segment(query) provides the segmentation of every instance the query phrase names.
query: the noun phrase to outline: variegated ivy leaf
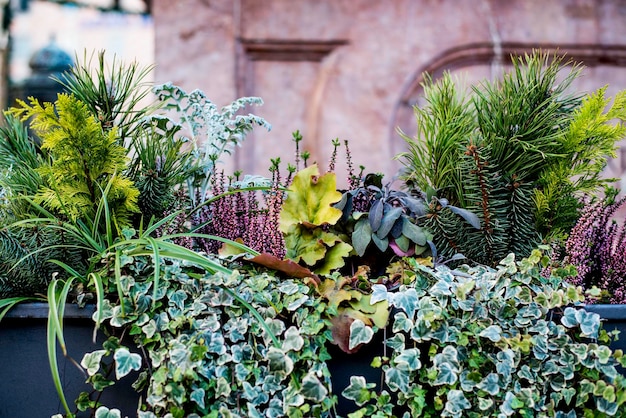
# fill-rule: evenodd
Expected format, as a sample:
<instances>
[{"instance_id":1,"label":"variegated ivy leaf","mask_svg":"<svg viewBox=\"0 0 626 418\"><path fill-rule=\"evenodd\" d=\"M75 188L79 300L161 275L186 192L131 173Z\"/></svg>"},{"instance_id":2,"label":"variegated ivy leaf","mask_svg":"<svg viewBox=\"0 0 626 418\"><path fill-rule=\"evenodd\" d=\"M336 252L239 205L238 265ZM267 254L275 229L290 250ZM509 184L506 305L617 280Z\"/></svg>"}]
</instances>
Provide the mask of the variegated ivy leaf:
<instances>
[{"instance_id":1,"label":"variegated ivy leaf","mask_svg":"<svg viewBox=\"0 0 626 418\"><path fill-rule=\"evenodd\" d=\"M419 299L417 310L416 323L421 321L424 325L429 326L433 324L436 320L440 319L443 312L442 306L435 300L428 296L424 296Z\"/></svg>"},{"instance_id":2,"label":"variegated ivy leaf","mask_svg":"<svg viewBox=\"0 0 626 418\"><path fill-rule=\"evenodd\" d=\"M227 349L226 348L226 344L225 340L224 335L218 332L215 332L206 334L208 339L205 343L207 346L209 352L214 353L220 355L225 353Z\"/></svg>"},{"instance_id":3,"label":"variegated ivy leaf","mask_svg":"<svg viewBox=\"0 0 626 418\"><path fill-rule=\"evenodd\" d=\"M485 391L493 396L497 395L500 391L500 380L498 375L494 373L491 373L481 381L477 386L480 389Z\"/></svg>"},{"instance_id":4,"label":"variegated ivy leaf","mask_svg":"<svg viewBox=\"0 0 626 418\"><path fill-rule=\"evenodd\" d=\"M298 407L304 404L305 399L304 398L302 394L293 390L284 390L283 393L284 404L287 406Z\"/></svg>"},{"instance_id":5,"label":"variegated ivy leaf","mask_svg":"<svg viewBox=\"0 0 626 418\"><path fill-rule=\"evenodd\" d=\"M266 356L267 356L270 372L276 373L287 376L293 371L294 365L293 360L283 351L275 347L271 347L268 351Z\"/></svg>"},{"instance_id":6,"label":"variegated ivy leaf","mask_svg":"<svg viewBox=\"0 0 626 418\"><path fill-rule=\"evenodd\" d=\"M231 395L231 387L228 380L227 381L225 377L222 376L218 376L215 391L215 397L218 398L222 397L225 398Z\"/></svg>"},{"instance_id":7,"label":"variegated ivy leaf","mask_svg":"<svg viewBox=\"0 0 626 418\"><path fill-rule=\"evenodd\" d=\"M128 275L122 275L119 280L119 283L122 290L125 294L129 294L132 286L136 283L133 277Z\"/></svg>"},{"instance_id":8,"label":"variegated ivy leaf","mask_svg":"<svg viewBox=\"0 0 626 418\"><path fill-rule=\"evenodd\" d=\"M95 418L121 418L121 412L117 409L110 409L104 406L100 406L96 411L95 414Z\"/></svg>"},{"instance_id":9,"label":"variegated ivy leaf","mask_svg":"<svg viewBox=\"0 0 626 418\"><path fill-rule=\"evenodd\" d=\"M449 412L452 416L459 417L463 415L463 410L470 409L471 405L461 390L453 390L448 391L447 401L445 405L445 411Z\"/></svg>"},{"instance_id":10,"label":"variegated ivy leaf","mask_svg":"<svg viewBox=\"0 0 626 418\"><path fill-rule=\"evenodd\" d=\"M597 347L594 351L594 353L597 357L599 363L602 364L607 364L611 358L612 354L611 350L608 346L604 346L602 345Z\"/></svg>"},{"instance_id":11,"label":"variegated ivy leaf","mask_svg":"<svg viewBox=\"0 0 626 418\"><path fill-rule=\"evenodd\" d=\"M571 405L572 399L573 401L575 394L576 396L576 389L574 388L569 387L561 390L561 392L563 395L564 400L567 405Z\"/></svg>"},{"instance_id":12,"label":"variegated ivy leaf","mask_svg":"<svg viewBox=\"0 0 626 418\"><path fill-rule=\"evenodd\" d=\"M531 369L528 365L525 364L521 366L519 371L518 372L518 376L522 379L528 380L527 381L531 384L535 382L535 376Z\"/></svg>"},{"instance_id":13,"label":"variegated ivy leaf","mask_svg":"<svg viewBox=\"0 0 626 418\"><path fill-rule=\"evenodd\" d=\"M195 388L190 395L190 399L196 403L201 409L205 409L205 390L201 388Z\"/></svg>"},{"instance_id":14,"label":"variegated ivy leaf","mask_svg":"<svg viewBox=\"0 0 626 418\"><path fill-rule=\"evenodd\" d=\"M283 351L296 351L296 352L301 350L304 344L304 340L301 336L299 330L294 325L285 331L284 340L282 345Z\"/></svg>"},{"instance_id":15,"label":"variegated ivy leaf","mask_svg":"<svg viewBox=\"0 0 626 418\"><path fill-rule=\"evenodd\" d=\"M507 349L499 352L496 356L498 361L496 364L496 370L501 376L508 377L510 376L515 365L515 353L511 349Z\"/></svg>"},{"instance_id":16,"label":"variegated ivy leaf","mask_svg":"<svg viewBox=\"0 0 626 418\"><path fill-rule=\"evenodd\" d=\"M106 350L97 350L90 353L86 353L80 363L83 368L85 368L89 376L93 376L99 370L102 357L106 354Z\"/></svg>"},{"instance_id":17,"label":"variegated ivy leaf","mask_svg":"<svg viewBox=\"0 0 626 418\"><path fill-rule=\"evenodd\" d=\"M282 384L281 380L278 376L269 374L263 380L262 386L262 390L267 393L274 394L282 388Z\"/></svg>"},{"instance_id":18,"label":"variegated ivy leaf","mask_svg":"<svg viewBox=\"0 0 626 418\"><path fill-rule=\"evenodd\" d=\"M178 290L174 292L169 296L169 304L174 306L180 310L184 310L185 306L185 301L187 300L188 296L187 292L186 292L182 290Z\"/></svg>"},{"instance_id":19,"label":"variegated ivy leaf","mask_svg":"<svg viewBox=\"0 0 626 418\"><path fill-rule=\"evenodd\" d=\"M439 280L430 288L430 293L436 296L442 295L447 296L449 296L453 294L451 287L451 283L449 283L443 280Z\"/></svg>"},{"instance_id":20,"label":"variegated ivy leaf","mask_svg":"<svg viewBox=\"0 0 626 418\"><path fill-rule=\"evenodd\" d=\"M414 326L413 321L409 320L404 312L399 312L394 315L392 330L394 334L402 331L407 332L411 330Z\"/></svg>"},{"instance_id":21,"label":"variegated ivy leaf","mask_svg":"<svg viewBox=\"0 0 626 418\"><path fill-rule=\"evenodd\" d=\"M282 401L281 399L271 398L268 405L267 409L265 411L265 416L269 418L277 418L281 417L285 415ZM290 412L288 410L288 415Z\"/></svg>"},{"instance_id":22,"label":"variegated ivy leaf","mask_svg":"<svg viewBox=\"0 0 626 418\"><path fill-rule=\"evenodd\" d=\"M523 407L525 405L518 399L517 399L513 393L509 391L505 395L505 399L503 403L500 407L500 411L506 416L510 416L514 414L516 409Z\"/></svg>"},{"instance_id":23,"label":"variegated ivy leaf","mask_svg":"<svg viewBox=\"0 0 626 418\"><path fill-rule=\"evenodd\" d=\"M309 372L303 379L301 388L300 392L305 397L303 398L311 400L318 403L322 401L328 394L328 389L324 386L313 372Z\"/></svg>"},{"instance_id":24,"label":"variegated ivy leaf","mask_svg":"<svg viewBox=\"0 0 626 418\"><path fill-rule=\"evenodd\" d=\"M248 381L244 381L242 385L242 397L247 400L253 405L250 406L265 404L269 399L269 395L263 392L260 387L252 386Z\"/></svg>"},{"instance_id":25,"label":"variegated ivy leaf","mask_svg":"<svg viewBox=\"0 0 626 418\"><path fill-rule=\"evenodd\" d=\"M416 291L414 288L407 289L409 290L391 294L392 298L392 303L395 307L404 311L409 319L413 318L418 305L418 300L420 300Z\"/></svg>"},{"instance_id":26,"label":"variegated ivy leaf","mask_svg":"<svg viewBox=\"0 0 626 418\"><path fill-rule=\"evenodd\" d=\"M147 338L152 338L156 332L156 323L154 320L150 320L149 322L142 327L142 331L143 331Z\"/></svg>"},{"instance_id":27,"label":"variegated ivy leaf","mask_svg":"<svg viewBox=\"0 0 626 418\"><path fill-rule=\"evenodd\" d=\"M100 315L102 320L104 320L112 317L113 315L113 307L108 299L103 299L101 309L93 313L92 318L95 322L97 320L98 316L99 315Z\"/></svg>"},{"instance_id":28,"label":"variegated ivy leaf","mask_svg":"<svg viewBox=\"0 0 626 418\"><path fill-rule=\"evenodd\" d=\"M295 311L301 307L310 298L306 295L304 295L292 301L287 305L287 309L292 312Z\"/></svg>"},{"instance_id":29,"label":"variegated ivy leaf","mask_svg":"<svg viewBox=\"0 0 626 418\"><path fill-rule=\"evenodd\" d=\"M384 285L380 284L376 284L371 287L372 293L370 299L370 304L374 304L380 301L383 301L388 299L388 294L387 287Z\"/></svg>"},{"instance_id":30,"label":"variegated ivy leaf","mask_svg":"<svg viewBox=\"0 0 626 418\"><path fill-rule=\"evenodd\" d=\"M502 336L502 330L500 326L496 325L491 325L480 332L479 336L485 338L487 338L493 342L497 342L501 340Z\"/></svg>"},{"instance_id":31,"label":"variegated ivy leaf","mask_svg":"<svg viewBox=\"0 0 626 418\"><path fill-rule=\"evenodd\" d=\"M158 418L155 414L149 411L138 411L138 418Z\"/></svg>"},{"instance_id":32,"label":"variegated ivy leaf","mask_svg":"<svg viewBox=\"0 0 626 418\"><path fill-rule=\"evenodd\" d=\"M597 313L589 312L582 309L576 311L576 317L580 325L581 330L584 335L591 338L597 338L599 330L600 324L600 317Z\"/></svg>"},{"instance_id":33,"label":"variegated ivy leaf","mask_svg":"<svg viewBox=\"0 0 626 418\"><path fill-rule=\"evenodd\" d=\"M349 350L352 350L358 346L370 342L374 334L373 328L366 326L363 321L359 319L355 319L350 326Z\"/></svg>"},{"instance_id":34,"label":"variegated ivy leaf","mask_svg":"<svg viewBox=\"0 0 626 418\"><path fill-rule=\"evenodd\" d=\"M439 385L452 385L456 383L458 379L458 369L453 365L449 363L440 363L436 368L437 374L435 379L432 384L436 386Z\"/></svg>"},{"instance_id":35,"label":"variegated ivy leaf","mask_svg":"<svg viewBox=\"0 0 626 418\"><path fill-rule=\"evenodd\" d=\"M174 343L170 351L170 358L175 370L180 372L184 374L194 366L191 360L191 353L187 346L177 342L178 343Z\"/></svg>"},{"instance_id":36,"label":"variegated ivy leaf","mask_svg":"<svg viewBox=\"0 0 626 418\"><path fill-rule=\"evenodd\" d=\"M531 340L533 353L537 359L542 360L542 361L546 359L548 355L548 344L547 337L542 335L534 335Z\"/></svg>"},{"instance_id":37,"label":"variegated ivy leaf","mask_svg":"<svg viewBox=\"0 0 626 418\"><path fill-rule=\"evenodd\" d=\"M141 367L141 355L134 353L130 353L126 347L121 347L117 349L114 355L115 365L115 369L116 377L118 380L129 373L133 370L139 370Z\"/></svg>"},{"instance_id":38,"label":"variegated ivy leaf","mask_svg":"<svg viewBox=\"0 0 626 418\"><path fill-rule=\"evenodd\" d=\"M467 369L463 369L459 377L460 388L465 392L473 392L478 383L475 379L479 376L479 372L471 372Z\"/></svg>"},{"instance_id":39,"label":"variegated ivy leaf","mask_svg":"<svg viewBox=\"0 0 626 418\"><path fill-rule=\"evenodd\" d=\"M122 326L130 321L130 317L122 312L121 306L117 305L112 308L112 315L110 320L110 324L115 327L122 327Z\"/></svg>"},{"instance_id":40,"label":"variegated ivy leaf","mask_svg":"<svg viewBox=\"0 0 626 418\"><path fill-rule=\"evenodd\" d=\"M420 369L422 366L420 360L420 353L419 349L415 348L411 348L401 352L401 354L395 357L394 361L398 366L400 368L405 368L412 371Z\"/></svg>"},{"instance_id":41,"label":"variegated ivy leaf","mask_svg":"<svg viewBox=\"0 0 626 418\"><path fill-rule=\"evenodd\" d=\"M437 373L435 380L432 384L437 385L444 385L446 384L451 385L457 382L458 378L459 368L458 352L456 348L452 346L446 346L441 353L436 354L433 360L435 369Z\"/></svg>"},{"instance_id":42,"label":"variegated ivy leaf","mask_svg":"<svg viewBox=\"0 0 626 418\"><path fill-rule=\"evenodd\" d=\"M618 404L615 402L609 401L606 399L602 397L603 398L597 398L596 401L596 405L599 411L608 415L609 416L614 416L617 414L618 410Z\"/></svg>"},{"instance_id":43,"label":"variegated ivy leaf","mask_svg":"<svg viewBox=\"0 0 626 418\"><path fill-rule=\"evenodd\" d=\"M288 282L284 282L279 286L279 290L283 293L287 295L292 295L298 292L299 288L298 284L292 281L286 281Z\"/></svg>"},{"instance_id":44,"label":"variegated ivy leaf","mask_svg":"<svg viewBox=\"0 0 626 418\"><path fill-rule=\"evenodd\" d=\"M405 337L404 335L400 333L396 333L393 337L387 339L386 341L386 345L395 351L400 351L404 349L405 345Z\"/></svg>"},{"instance_id":45,"label":"variegated ivy leaf","mask_svg":"<svg viewBox=\"0 0 626 418\"><path fill-rule=\"evenodd\" d=\"M362 406L370 400L371 396L371 390L376 387L376 383L367 383L365 378L362 376L350 376L350 384L346 387L342 393L342 396L346 398L355 402L357 406Z\"/></svg>"},{"instance_id":46,"label":"variegated ivy leaf","mask_svg":"<svg viewBox=\"0 0 626 418\"><path fill-rule=\"evenodd\" d=\"M479 410L484 411L485 411L489 409L493 406L493 400L488 398L478 398L478 406Z\"/></svg>"},{"instance_id":47,"label":"variegated ivy leaf","mask_svg":"<svg viewBox=\"0 0 626 418\"><path fill-rule=\"evenodd\" d=\"M409 391L410 373L408 370L402 370L394 367L386 370L385 375L385 381L386 383L392 391L399 391L403 393L407 393Z\"/></svg>"},{"instance_id":48,"label":"variegated ivy leaf","mask_svg":"<svg viewBox=\"0 0 626 418\"><path fill-rule=\"evenodd\" d=\"M465 280L461 282L459 282L459 283L454 290L454 293L458 300L463 301L461 300L465 300L470 293L474 288L476 283L474 280Z\"/></svg>"},{"instance_id":49,"label":"variegated ivy leaf","mask_svg":"<svg viewBox=\"0 0 626 418\"><path fill-rule=\"evenodd\" d=\"M282 335L286 328L285 324L282 320L266 318L265 322L272 333L277 336Z\"/></svg>"}]
</instances>

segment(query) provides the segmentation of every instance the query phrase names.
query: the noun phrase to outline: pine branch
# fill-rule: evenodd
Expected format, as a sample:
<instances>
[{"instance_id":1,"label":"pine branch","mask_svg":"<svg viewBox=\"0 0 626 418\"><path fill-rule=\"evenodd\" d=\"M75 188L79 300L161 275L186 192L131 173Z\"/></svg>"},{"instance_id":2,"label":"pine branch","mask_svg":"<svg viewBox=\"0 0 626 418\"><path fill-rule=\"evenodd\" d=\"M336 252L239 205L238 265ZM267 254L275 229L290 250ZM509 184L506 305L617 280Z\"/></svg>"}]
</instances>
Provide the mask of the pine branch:
<instances>
[{"instance_id":1,"label":"pine branch","mask_svg":"<svg viewBox=\"0 0 626 418\"><path fill-rule=\"evenodd\" d=\"M463 242L461 249L464 254L473 260L488 264L496 263L507 255L507 250L509 239L506 234L510 227L507 215L509 208L508 197L509 193L502 181L501 176L490 163L490 149L479 143L475 144L471 143L467 148L461 164L461 170L465 177L465 190L466 208L476 214L481 221L481 230L466 230L467 238Z\"/></svg>"},{"instance_id":2,"label":"pine branch","mask_svg":"<svg viewBox=\"0 0 626 418\"><path fill-rule=\"evenodd\" d=\"M415 107L414 111L417 124L417 135L413 139L402 132L398 132L407 143L408 151L398 155L398 159L406 166L402 179L408 184L423 191L438 190L440 197L445 197L453 204L463 203L462 183L457 169L457 165L467 140L471 133L475 128L473 111L456 87L449 73L445 73L441 80L434 84L429 78L424 87L424 93L427 104L423 107Z\"/></svg>"}]
</instances>

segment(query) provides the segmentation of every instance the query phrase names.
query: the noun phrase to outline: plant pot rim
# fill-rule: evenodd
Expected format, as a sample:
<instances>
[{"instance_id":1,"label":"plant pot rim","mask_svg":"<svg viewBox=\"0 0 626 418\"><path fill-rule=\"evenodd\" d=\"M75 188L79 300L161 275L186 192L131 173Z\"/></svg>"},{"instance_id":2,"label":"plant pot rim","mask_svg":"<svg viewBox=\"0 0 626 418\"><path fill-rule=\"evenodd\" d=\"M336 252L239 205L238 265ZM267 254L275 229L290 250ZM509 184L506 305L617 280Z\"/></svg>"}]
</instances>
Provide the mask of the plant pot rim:
<instances>
[{"instance_id":1,"label":"plant pot rim","mask_svg":"<svg viewBox=\"0 0 626 418\"><path fill-rule=\"evenodd\" d=\"M23 319L27 318L36 319L47 319L49 311L49 304L45 302L24 302L18 304L8 311L4 318ZM64 317L66 319L91 319L93 314L95 311L95 305L89 304L84 307L80 307L76 304L71 304L65 304Z\"/></svg>"},{"instance_id":2,"label":"plant pot rim","mask_svg":"<svg viewBox=\"0 0 626 418\"><path fill-rule=\"evenodd\" d=\"M589 312L593 312L599 314L602 318L607 319L622 319L626 318L626 304L587 304L589 305L584 305L584 309Z\"/></svg>"}]
</instances>

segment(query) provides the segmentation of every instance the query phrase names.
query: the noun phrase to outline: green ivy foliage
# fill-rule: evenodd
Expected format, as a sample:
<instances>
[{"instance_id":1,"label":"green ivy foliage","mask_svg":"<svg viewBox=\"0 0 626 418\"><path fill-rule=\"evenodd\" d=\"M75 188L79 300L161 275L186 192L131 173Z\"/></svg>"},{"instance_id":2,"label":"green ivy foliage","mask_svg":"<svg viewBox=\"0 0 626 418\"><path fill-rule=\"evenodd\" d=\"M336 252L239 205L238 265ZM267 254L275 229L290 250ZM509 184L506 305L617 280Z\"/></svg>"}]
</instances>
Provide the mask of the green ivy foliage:
<instances>
[{"instance_id":1,"label":"green ivy foliage","mask_svg":"<svg viewBox=\"0 0 626 418\"><path fill-rule=\"evenodd\" d=\"M373 301L387 300L395 312L386 344L393 351L389 357L378 358L375 362L384 372L385 389L380 394L373 390L374 385L356 374L342 394L362 407L350 417L504 417L592 417L623 416L626 412L626 380L615 367L626 364L622 351L612 352L606 344L612 336L602 329L598 315L586 312L579 304L584 299L580 289L564 284L563 277L572 274L570 270L558 270L548 277L541 275L547 259L536 249L529 258L519 261L511 254L495 268L462 266L455 270L440 265L433 269L417 263L415 259L406 259L407 266L415 276L415 282L392 294L380 285L374 291ZM396 400L390 405L392 395Z\"/></svg>"},{"instance_id":2,"label":"green ivy foliage","mask_svg":"<svg viewBox=\"0 0 626 418\"><path fill-rule=\"evenodd\" d=\"M325 348L328 341L327 323L323 318L325 304L315 297L311 288L297 280L281 280L273 274L243 270L213 274L179 262L163 262L157 292L153 288L153 264L149 258L122 255L119 263L122 298L120 302L108 299L100 312L115 335L128 334L140 349L112 335L99 350L86 354L81 363L89 375L89 381L98 391L113 383L109 375L111 364L117 380L135 370L142 370L134 386L139 390L145 390L146 396L138 416L142 418L171 417L327 417L335 401L330 388L330 376L325 362L329 357ZM84 393L79 401L83 408L97 407ZM250 312L255 309L264 320L264 325ZM239 298L249 305L241 305Z\"/></svg>"}]
</instances>

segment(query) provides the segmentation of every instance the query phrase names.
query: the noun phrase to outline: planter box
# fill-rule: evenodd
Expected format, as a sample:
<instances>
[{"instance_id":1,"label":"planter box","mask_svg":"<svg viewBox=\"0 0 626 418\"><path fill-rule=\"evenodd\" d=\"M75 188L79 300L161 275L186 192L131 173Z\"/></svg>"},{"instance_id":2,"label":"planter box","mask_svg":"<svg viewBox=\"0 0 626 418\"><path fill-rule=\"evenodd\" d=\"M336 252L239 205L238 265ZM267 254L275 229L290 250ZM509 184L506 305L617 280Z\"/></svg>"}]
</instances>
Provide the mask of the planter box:
<instances>
[{"instance_id":1,"label":"planter box","mask_svg":"<svg viewBox=\"0 0 626 418\"><path fill-rule=\"evenodd\" d=\"M608 331L619 330L620 332L618 341L611 342L610 346L613 350L618 349L622 349L626 354L626 305L621 304L619 305L612 305L599 304L595 305L588 305L584 308L589 312L594 312L600 315L603 324L603 328Z\"/></svg>"},{"instance_id":2,"label":"planter box","mask_svg":"<svg viewBox=\"0 0 626 418\"><path fill-rule=\"evenodd\" d=\"M13 308L0 323L0 417L5 418L44 418L59 413L65 413L54 386L48 361L46 327L47 323L48 305L44 303L25 303ZM67 305L65 312L64 331L68 355L80 364L84 353L101 349L102 334L98 342L94 344L92 340L94 322L90 319L95 308L89 307L81 309L74 305ZM131 386L135 376L128 375L112 388L105 389L100 400L109 407L122 410L122 416L135 417L139 396ZM58 347L57 352L62 382L70 409L75 410L74 402L81 391L91 392L91 386L85 383L86 377L70 360L65 358ZM87 412L77 417L87 417L91 415Z\"/></svg>"}]
</instances>

